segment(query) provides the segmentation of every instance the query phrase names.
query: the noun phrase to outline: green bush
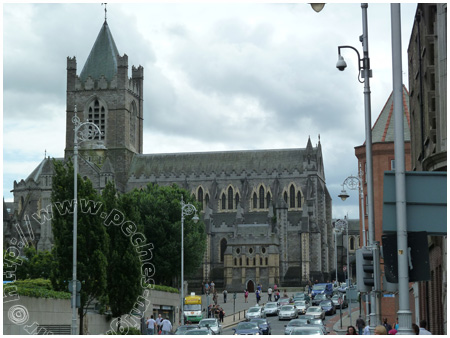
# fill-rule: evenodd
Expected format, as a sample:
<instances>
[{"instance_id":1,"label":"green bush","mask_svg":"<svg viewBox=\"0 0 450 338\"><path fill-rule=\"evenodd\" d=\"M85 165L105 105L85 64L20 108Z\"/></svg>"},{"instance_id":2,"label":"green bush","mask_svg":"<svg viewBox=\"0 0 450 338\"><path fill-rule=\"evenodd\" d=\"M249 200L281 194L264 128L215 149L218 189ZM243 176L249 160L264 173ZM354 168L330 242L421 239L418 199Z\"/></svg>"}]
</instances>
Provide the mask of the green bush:
<instances>
[{"instance_id":1,"label":"green bush","mask_svg":"<svg viewBox=\"0 0 450 338\"><path fill-rule=\"evenodd\" d=\"M154 287L153 289L155 290L167 292L174 293L179 293L179 290L175 288L167 286L157 285L153 285Z\"/></svg>"},{"instance_id":2,"label":"green bush","mask_svg":"<svg viewBox=\"0 0 450 338\"><path fill-rule=\"evenodd\" d=\"M67 299L71 299L71 294L68 292L54 291L50 281L45 279L28 279L24 280L19 280L9 283L3 285L4 292L5 294L5 288L9 289L9 292L11 292L11 288L14 287L16 288L16 293L21 296L25 296L39 298Z\"/></svg>"},{"instance_id":3,"label":"green bush","mask_svg":"<svg viewBox=\"0 0 450 338\"><path fill-rule=\"evenodd\" d=\"M124 333L118 332L108 331L107 334L110 335L141 335L141 331L140 330L133 327L129 327L128 330L125 330Z\"/></svg>"}]
</instances>

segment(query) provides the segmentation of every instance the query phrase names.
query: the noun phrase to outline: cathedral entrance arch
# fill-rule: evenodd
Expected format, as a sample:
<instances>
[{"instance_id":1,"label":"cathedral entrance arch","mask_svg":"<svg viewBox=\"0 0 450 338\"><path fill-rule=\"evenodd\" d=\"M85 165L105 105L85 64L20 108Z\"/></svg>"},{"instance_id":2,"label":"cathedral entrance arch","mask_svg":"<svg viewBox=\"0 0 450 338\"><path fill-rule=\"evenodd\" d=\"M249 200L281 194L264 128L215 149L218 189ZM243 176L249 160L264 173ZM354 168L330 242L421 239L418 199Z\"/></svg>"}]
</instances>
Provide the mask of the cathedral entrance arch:
<instances>
[{"instance_id":1,"label":"cathedral entrance arch","mask_svg":"<svg viewBox=\"0 0 450 338\"><path fill-rule=\"evenodd\" d=\"M247 286L246 289L247 289L249 293L254 292L255 292L255 286L253 281L252 280L248 280L247 282Z\"/></svg>"}]
</instances>

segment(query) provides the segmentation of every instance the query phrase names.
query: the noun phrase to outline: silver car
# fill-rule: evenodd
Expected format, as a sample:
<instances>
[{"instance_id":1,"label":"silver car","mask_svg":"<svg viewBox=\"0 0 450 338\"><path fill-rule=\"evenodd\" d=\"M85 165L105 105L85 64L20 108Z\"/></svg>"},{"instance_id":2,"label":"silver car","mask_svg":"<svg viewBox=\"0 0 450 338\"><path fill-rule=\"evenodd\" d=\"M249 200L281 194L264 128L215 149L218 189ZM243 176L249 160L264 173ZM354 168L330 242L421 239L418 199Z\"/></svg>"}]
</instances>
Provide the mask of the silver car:
<instances>
[{"instance_id":1,"label":"silver car","mask_svg":"<svg viewBox=\"0 0 450 338\"><path fill-rule=\"evenodd\" d=\"M304 318L299 317L301 318L291 320L286 326L285 324L285 330L284 334L289 336L294 327L300 327L309 325L309 320Z\"/></svg>"},{"instance_id":2,"label":"silver car","mask_svg":"<svg viewBox=\"0 0 450 338\"><path fill-rule=\"evenodd\" d=\"M311 315L315 318L321 318L319 319L325 320L325 313L320 306L312 306L310 307L309 307L306 313L306 315Z\"/></svg>"},{"instance_id":3,"label":"silver car","mask_svg":"<svg viewBox=\"0 0 450 338\"><path fill-rule=\"evenodd\" d=\"M249 321L250 319L257 318L265 318L266 316L264 312L262 307L250 307L247 311L245 315L246 320Z\"/></svg>"},{"instance_id":4,"label":"silver car","mask_svg":"<svg viewBox=\"0 0 450 338\"><path fill-rule=\"evenodd\" d=\"M291 335L323 335L325 334L321 328L309 325L310 326L297 327L293 328L293 329L290 334Z\"/></svg>"},{"instance_id":5,"label":"silver car","mask_svg":"<svg viewBox=\"0 0 450 338\"><path fill-rule=\"evenodd\" d=\"M277 315L278 313L278 307L276 302L269 302L265 304L263 311L266 316L271 315Z\"/></svg>"},{"instance_id":6,"label":"silver car","mask_svg":"<svg viewBox=\"0 0 450 338\"><path fill-rule=\"evenodd\" d=\"M289 319L298 318L298 313L296 307L292 305L285 305L281 307L278 313L278 316L279 320L285 319Z\"/></svg>"},{"instance_id":7,"label":"silver car","mask_svg":"<svg viewBox=\"0 0 450 338\"><path fill-rule=\"evenodd\" d=\"M294 306L296 307L299 314L305 314L307 310L310 305L310 303L308 301L304 300L299 300L294 302Z\"/></svg>"},{"instance_id":8,"label":"silver car","mask_svg":"<svg viewBox=\"0 0 450 338\"><path fill-rule=\"evenodd\" d=\"M201 328L208 328L216 334L220 335L222 332L222 325L220 325L219 320L215 318L206 318L208 319L203 319L199 322L198 326Z\"/></svg>"}]
</instances>

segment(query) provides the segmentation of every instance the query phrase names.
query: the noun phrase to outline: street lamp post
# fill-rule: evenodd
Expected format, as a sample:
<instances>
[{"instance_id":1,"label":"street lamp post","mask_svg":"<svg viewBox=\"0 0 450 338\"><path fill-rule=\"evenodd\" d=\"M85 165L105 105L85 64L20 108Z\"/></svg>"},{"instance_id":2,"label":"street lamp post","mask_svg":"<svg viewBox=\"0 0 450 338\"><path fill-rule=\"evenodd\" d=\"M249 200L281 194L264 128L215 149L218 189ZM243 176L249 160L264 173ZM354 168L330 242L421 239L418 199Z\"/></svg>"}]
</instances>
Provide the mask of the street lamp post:
<instances>
[{"instance_id":1,"label":"street lamp post","mask_svg":"<svg viewBox=\"0 0 450 338\"><path fill-rule=\"evenodd\" d=\"M347 217L343 217L345 218L342 220L338 219L335 223L335 231L341 232L346 231L347 239L347 291L350 291L350 287L349 267L350 269L349 260L349 237L348 224ZM347 296L348 302L350 326L352 325L352 319L351 314L352 312L351 299Z\"/></svg>"},{"instance_id":2,"label":"street lamp post","mask_svg":"<svg viewBox=\"0 0 450 338\"><path fill-rule=\"evenodd\" d=\"M344 189L346 185L350 190L354 190L358 189L360 194L361 212L362 227L363 239L363 247L366 247L365 219L364 206L364 195L362 182L363 176L363 172L361 166L361 162L360 164L359 173L358 177L352 175L346 178L342 184L343 188L339 196L344 202L349 196ZM369 318L369 305L368 294L366 294L366 322Z\"/></svg>"},{"instance_id":3,"label":"street lamp post","mask_svg":"<svg viewBox=\"0 0 450 338\"><path fill-rule=\"evenodd\" d=\"M375 237L374 214L373 172L372 153L371 108L370 97L370 85L369 80L372 75L372 71L370 68L370 62L368 48L368 28L367 13L368 3L361 3L362 13L362 21L363 35L359 37L363 47L363 58L361 58L358 50L350 46L338 46L338 60L336 67L342 72L347 66L341 54L341 49L348 48L353 49L358 55L359 73L358 78L359 82L364 83L365 124L366 146L366 158L367 172L366 176L367 184L368 216L369 248L374 247ZM371 332L373 332L375 326L381 323L380 313L381 311L381 303L379 293L380 267L376 266L374 270L374 275L375 285L374 289L371 293L371 308L372 312L370 315ZM363 81L360 80L362 76Z\"/></svg>"},{"instance_id":4,"label":"street lamp post","mask_svg":"<svg viewBox=\"0 0 450 338\"><path fill-rule=\"evenodd\" d=\"M188 203L184 203L182 195L181 197L181 325L184 325L184 217L190 215L194 214L193 220L196 224L200 218L197 216L197 210L194 205Z\"/></svg>"},{"instance_id":5,"label":"street lamp post","mask_svg":"<svg viewBox=\"0 0 450 338\"><path fill-rule=\"evenodd\" d=\"M77 186L78 164L78 145L85 141L94 139L98 135L102 134L98 126L91 122L87 121L82 123L77 114L77 108L75 104L74 110L74 114L72 121L75 126L74 131L74 151L73 155L74 175L74 198L73 221L73 267L72 290L72 316L71 335L77 335L77 292L77 203Z\"/></svg>"}]
</instances>

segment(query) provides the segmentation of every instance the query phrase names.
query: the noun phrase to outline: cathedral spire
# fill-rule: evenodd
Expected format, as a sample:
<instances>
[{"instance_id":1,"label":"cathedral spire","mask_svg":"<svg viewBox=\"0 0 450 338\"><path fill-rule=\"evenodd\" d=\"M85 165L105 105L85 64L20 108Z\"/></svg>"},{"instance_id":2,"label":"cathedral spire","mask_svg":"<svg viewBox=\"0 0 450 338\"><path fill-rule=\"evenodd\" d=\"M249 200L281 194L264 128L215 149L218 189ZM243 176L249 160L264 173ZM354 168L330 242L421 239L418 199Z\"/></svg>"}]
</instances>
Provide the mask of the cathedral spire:
<instances>
[{"instance_id":1,"label":"cathedral spire","mask_svg":"<svg viewBox=\"0 0 450 338\"><path fill-rule=\"evenodd\" d=\"M104 7L105 15L105 23L107 20L107 3L103 3L100 5L104 6L102 5L106 6Z\"/></svg>"}]
</instances>

